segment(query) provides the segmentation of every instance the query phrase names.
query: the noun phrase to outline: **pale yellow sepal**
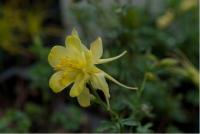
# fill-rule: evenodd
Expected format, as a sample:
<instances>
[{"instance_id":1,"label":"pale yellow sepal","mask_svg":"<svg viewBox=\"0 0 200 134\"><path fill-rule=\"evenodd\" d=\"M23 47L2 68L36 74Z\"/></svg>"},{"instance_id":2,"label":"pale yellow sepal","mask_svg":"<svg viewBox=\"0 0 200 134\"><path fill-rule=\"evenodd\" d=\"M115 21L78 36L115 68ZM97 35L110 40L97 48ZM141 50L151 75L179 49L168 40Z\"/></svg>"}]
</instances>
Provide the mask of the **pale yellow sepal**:
<instances>
[{"instance_id":1,"label":"pale yellow sepal","mask_svg":"<svg viewBox=\"0 0 200 134\"><path fill-rule=\"evenodd\" d=\"M79 36L77 31L74 27L71 34L74 36L78 37L79 39Z\"/></svg>"}]
</instances>

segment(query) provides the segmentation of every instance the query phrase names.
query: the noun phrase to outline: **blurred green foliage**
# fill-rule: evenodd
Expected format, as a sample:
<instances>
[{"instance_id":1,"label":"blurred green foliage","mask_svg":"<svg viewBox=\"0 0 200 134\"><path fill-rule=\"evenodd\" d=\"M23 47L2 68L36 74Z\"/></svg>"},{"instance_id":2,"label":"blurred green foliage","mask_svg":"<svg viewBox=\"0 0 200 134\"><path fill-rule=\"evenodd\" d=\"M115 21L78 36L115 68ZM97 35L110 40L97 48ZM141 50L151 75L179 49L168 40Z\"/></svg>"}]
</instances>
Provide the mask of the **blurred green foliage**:
<instances>
[{"instance_id":1,"label":"blurred green foliage","mask_svg":"<svg viewBox=\"0 0 200 134\"><path fill-rule=\"evenodd\" d=\"M29 129L31 125L31 123L27 115L25 115L27 114L20 111L12 109L9 110L7 110L4 116L4 117L1 118L0 123L0 131L6 133L23 132L27 132Z\"/></svg>"},{"instance_id":2,"label":"blurred green foliage","mask_svg":"<svg viewBox=\"0 0 200 134\"><path fill-rule=\"evenodd\" d=\"M52 115L51 120L51 121L56 125L52 127L58 127L63 126L59 129L64 129L64 131L73 131L71 132L79 130L80 127L82 122L84 121L84 117L81 110L75 106L71 105L73 106L68 106L67 108L65 107L61 110L57 111Z\"/></svg>"},{"instance_id":3,"label":"blurred green foliage","mask_svg":"<svg viewBox=\"0 0 200 134\"><path fill-rule=\"evenodd\" d=\"M51 47L54 45L64 45L64 31L62 23L66 25L67 31L71 31L72 27L76 27L80 33L81 38L86 45L99 36L102 36L104 47L104 57L108 57L119 54L123 50L129 51L124 57L117 61L99 66L119 80L130 85L140 87L137 92L121 88L109 82L111 98L111 107L119 114L122 127L124 132L148 133L151 132L195 132L199 132L199 89L199 72L198 68L199 64L199 51L198 47L199 41L199 27L198 4L194 5L189 8L179 7L184 0L168 0L164 2L164 8L156 13L152 12L151 1L147 0L142 7L136 6L129 0L122 3L113 0L105 1L91 0L69 1L61 16L60 9L58 1L53 0L41 2L39 1L25 1L19 0L13 1L0 1L0 85L1 89L0 94L0 132L119 132L119 125L111 120L107 112L97 105L93 104L90 108L85 109L79 108L78 103L68 96L69 89L57 94L52 93L48 86L48 81L53 71L48 64L47 57ZM167 13L168 11L172 12L174 16L165 27L159 27L157 23L159 18Z\"/></svg>"}]
</instances>

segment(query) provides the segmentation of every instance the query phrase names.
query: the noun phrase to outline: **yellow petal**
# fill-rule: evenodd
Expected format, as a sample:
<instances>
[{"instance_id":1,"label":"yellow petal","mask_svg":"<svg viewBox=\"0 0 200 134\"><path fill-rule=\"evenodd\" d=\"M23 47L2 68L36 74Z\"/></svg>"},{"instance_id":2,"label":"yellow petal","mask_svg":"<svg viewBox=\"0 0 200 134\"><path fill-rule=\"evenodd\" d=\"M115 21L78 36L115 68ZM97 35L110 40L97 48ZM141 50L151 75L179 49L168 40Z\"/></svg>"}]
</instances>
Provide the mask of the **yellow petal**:
<instances>
[{"instance_id":1,"label":"yellow petal","mask_svg":"<svg viewBox=\"0 0 200 134\"><path fill-rule=\"evenodd\" d=\"M82 107L88 107L90 104L90 96L89 89L85 87L81 93L77 98L77 99L79 103Z\"/></svg>"},{"instance_id":2,"label":"yellow petal","mask_svg":"<svg viewBox=\"0 0 200 134\"><path fill-rule=\"evenodd\" d=\"M65 44L66 42L66 47L72 49L72 50L77 52L81 52L82 50L81 44L82 44L80 39L76 36L70 35L71 36L67 36L66 40Z\"/></svg>"},{"instance_id":3,"label":"yellow petal","mask_svg":"<svg viewBox=\"0 0 200 134\"><path fill-rule=\"evenodd\" d=\"M83 51L88 52L89 51L85 45L81 43L81 41L78 33L76 29L74 27L71 34L71 36L72 36L76 38L75 40L78 40L76 41L79 45L79 46L82 50ZM67 37L66 40L66 45L69 43L71 42L67 42ZM79 49L79 51L80 51L80 50Z\"/></svg>"},{"instance_id":4,"label":"yellow petal","mask_svg":"<svg viewBox=\"0 0 200 134\"><path fill-rule=\"evenodd\" d=\"M95 60L100 59L103 53L103 50L102 41L100 37L98 37L95 41L91 43L90 48L90 49L92 53L93 59Z\"/></svg>"},{"instance_id":5,"label":"yellow petal","mask_svg":"<svg viewBox=\"0 0 200 134\"><path fill-rule=\"evenodd\" d=\"M75 97L79 96L82 91L85 87L86 81L87 81L86 76L82 75L84 74L79 74L76 78L76 79L73 86L72 87L70 91L70 95L71 97Z\"/></svg>"},{"instance_id":6,"label":"yellow petal","mask_svg":"<svg viewBox=\"0 0 200 134\"><path fill-rule=\"evenodd\" d=\"M120 86L124 87L124 88L136 90L139 88L135 87L130 87L123 84L118 81L108 74L104 72L106 78L107 78Z\"/></svg>"},{"instance_id":7,"label":"yellow petal","mask_svg":"<svg viewBox=\"0 0 200 134\"><path fill-rule=\"evenodd\" d=\"M72 58L75 58L83 62L85 62L86 58L85 60L85 52L88 51L86 47L82 44L80 39L79 38L79 37L71 35L69 36L67 36L66 41L66 47L71 55L73 55Z\"/></svg>"},{"instance_id":8,"label":"yellow petal","mask_svg":"<svg viewBox=\"0 0 200 134\"><path fill-rule=\"evenodd\" d=\"M74 76L75 74L65 71L60 71L55 73L51 76L51 77L49 81L49 85L50 87L53 91L53 92L57 93L61 91L68 86L74 81Z\"/></svg>"},{"instance_id":9,"label":"yellow petal","mask_svg":"<svg viewBox=\"0 0 200 134\"><path fill-rule=\"evenodd\" d=\"M104 59L100 59L94 64L100 64L105 63L118 59L124 55L125 55L127 51L124 51L124 52L117 56L110 58Z\"/></svg>"},{"instance_id":10,"label":"yellow petal","mask_svg":"<svg viewBox=\"0 0 200 134\"><path fill-rule=\"evenodd\" d=\"M48 61L51 66L54 67L58 64L63 57L67 57L68 56L67 49L65 47L61 46L54 46L51 50L48 56Z\"/></svg>"},{"instance_id":11,"label":"yellow petal","mask_svg":"<svg viewBox=\"0 0 200 134\"><path fill-rule=\"evenodd\" d=\"M96 89L98 89L102 90L105 96L108 107L108 109L110 109L109 100L110 96L109 92L109 88L107 82L106 81L103 73L95 73L97 74L93 74L91 77L91 82L92 86Z\"/></svg>"}]
</instances>

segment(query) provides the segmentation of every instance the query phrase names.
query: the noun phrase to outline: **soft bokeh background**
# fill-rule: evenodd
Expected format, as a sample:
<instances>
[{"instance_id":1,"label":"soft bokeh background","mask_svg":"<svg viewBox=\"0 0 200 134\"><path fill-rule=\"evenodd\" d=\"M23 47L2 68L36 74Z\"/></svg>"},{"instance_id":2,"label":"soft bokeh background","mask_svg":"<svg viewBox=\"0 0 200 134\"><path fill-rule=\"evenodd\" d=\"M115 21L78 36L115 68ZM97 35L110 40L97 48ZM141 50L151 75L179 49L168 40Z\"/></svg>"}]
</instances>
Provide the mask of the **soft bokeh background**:
<instances>
[{"instance_id":1,"label":"soft bokeh background","mask_svg":"<svg viewBox=\"0 0 200 134\"><path fill-rule=\"evenodd\" d=\"M88 108L81 108L75 99L69 97L69 88L58 94L54 94L48 86L48 79L53 74L53 70L49 65L47 61L47 56L51 47L55 45L64 45L64 41L67 34L69 34L73 27L77 29L84 44L88 46L91 41L95 40L98 36L102 37L104 46L104 53L103 57L109 57L114 56L125 50L129 51L124 57L117 61L99 66L104 70L122 82L134 86L141 87L144 79L146 79L143 91L131 91L120 87L108 81L110 87L111 97L111 106L120 116L120 120L124 128L124 132L199 132L199 56L199 21L198 0L101 0L5 0L1 0L0 3L0 132L119 132L115 122L111 122L108 112L98 105L94 104Z\"/></svg>"}]
</instances>

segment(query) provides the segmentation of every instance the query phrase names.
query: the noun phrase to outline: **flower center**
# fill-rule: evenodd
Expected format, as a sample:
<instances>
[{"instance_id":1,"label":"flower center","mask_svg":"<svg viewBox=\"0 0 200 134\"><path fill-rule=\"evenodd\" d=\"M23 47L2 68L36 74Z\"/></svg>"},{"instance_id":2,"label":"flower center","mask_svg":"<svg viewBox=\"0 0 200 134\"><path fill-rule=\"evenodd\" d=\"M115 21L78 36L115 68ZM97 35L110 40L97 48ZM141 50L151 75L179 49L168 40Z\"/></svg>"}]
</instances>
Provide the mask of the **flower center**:
<instances>
[{"instance_id":1,"label":"flower center","mask_svg":"<svg viewBox=\"0 0 200 134\"><path fill-rule=\"evenodd\" d=\"M76 69L77 70L78 69L79 70L83 68L84 68L85 65L83 61L79 61L71 59L67 57L64 57L60 59L60 63L58 63L55 67L56 70L62 70L67 68L68 69Z\"/></svg>"},{"instance_id":2,"label":"flower center","mask_svg":"<svg viewBox=\"0 0 200 134\"><path fill-rule=\"evenodd\" d=\"M61 58L59 63L55 66L55 70L65 70L65 69L73 71L80 71L84 73L90 74L99 72L93 64L90 64L92 63L88 61L84 62L83 60L72 59L67 57L62 57L64 58Z\"/></svg>"}]
</instances>

